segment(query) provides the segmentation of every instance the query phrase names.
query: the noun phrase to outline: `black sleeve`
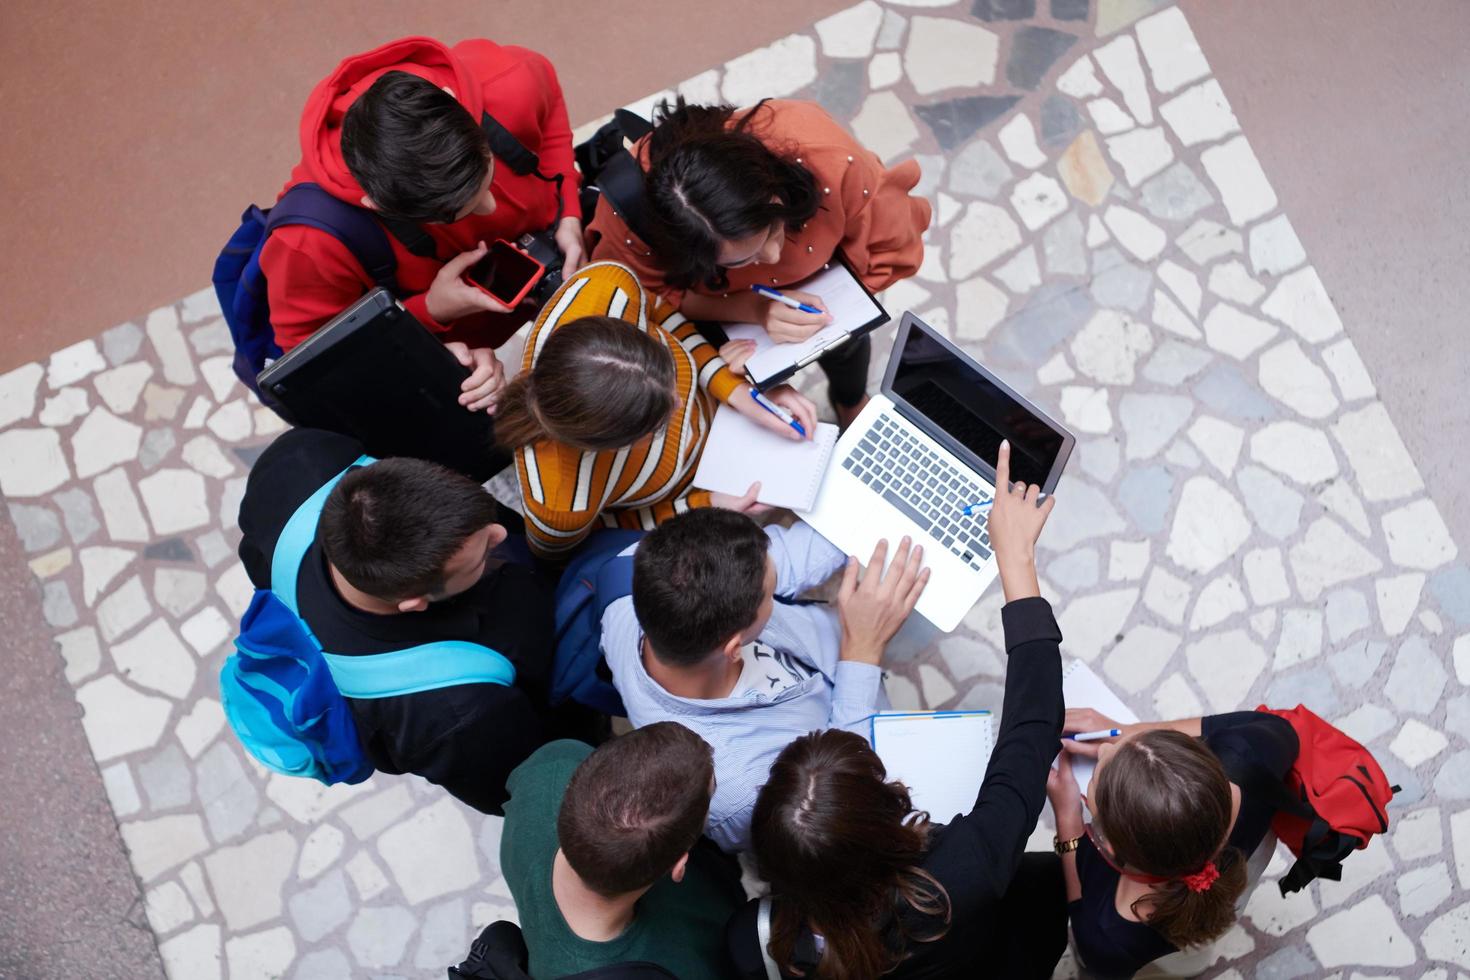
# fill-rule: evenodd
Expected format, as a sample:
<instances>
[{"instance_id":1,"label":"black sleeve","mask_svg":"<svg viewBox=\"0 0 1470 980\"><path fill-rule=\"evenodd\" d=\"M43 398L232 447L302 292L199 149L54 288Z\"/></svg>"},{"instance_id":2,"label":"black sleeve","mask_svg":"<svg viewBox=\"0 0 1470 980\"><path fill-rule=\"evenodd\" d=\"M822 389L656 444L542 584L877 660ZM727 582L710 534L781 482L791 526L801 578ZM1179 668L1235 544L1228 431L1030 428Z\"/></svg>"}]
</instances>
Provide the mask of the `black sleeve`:
<instances>
[{"instance_id":1,"label":"black sleeve","mask_svg":"<svg viewBox=\"0 0 1470 980\"><path fill-rule=\"evenodd\" d=\"M1299 744L1295 731L1289 722L1277 715L1256 711L1239 711L1208 716L1201 719L1201 737L1220 760L1230 778L1239 785L1247 784L1252 774L1258 774L1277 782L1284 778L1299 755Z\"/></svg>"},{"instance_id":2,"label":"black sleeve","mask_svg":"<svg viewBox=\"0 0 1470 980\"><path fill-rule=\"evenodd\" d=\"M547 740L543 723L524 692L515 687L488 684L476 686L479 709L463 724L423 747L416 760L406 760L406 768L442 786L458 799L483 813L501 815L504 802L510 797L505 787L512 771Z\"/></svg>"},{"instance_id":3,"label":"black sleeve","mask_svg":"<svg viewBox=\"0 0 1470 980\"><path fill-rule=\"evenodd\" d=\"M238 523L242 533L238 554L252 583L258 588L269 588L271 558L280 532L301 503L325 483L348 466L363 453L362 445L350 437L315 429L292 429L279 436L252 465L240 506Z\"/></svg>"},{"instance_id":4,"label":"black sleeve","mask_svg":"<svg viewBox=\"0 0 1470 980\"><path fill-rule=\"evenodd\" d=\"M760 951L757 921L759 899L751 899L739 908L730 919L726 929L726 942L729 958L734 967L734 975L744 980L766 980L766 972Z\"/></svg>"},{"instance_id":5,"label":"black sleeve","mask_svg":"<svg viewBox=\"0 0 1470 980\"><path fill-rule=\"evenodd\" d=\"M989 898L998 900L1008 887L1045 800L1046 781L1051 762L1058 751L1064 712L1061 687L1060 632L1048 601L1037 596L1008 603L1002 611L1008 663L1000 731L973 811L951 823L945 834L946 850L962 842L973 863L968 869L946 869L946 878L962 873Z\"/></svg>"}]
</instances>

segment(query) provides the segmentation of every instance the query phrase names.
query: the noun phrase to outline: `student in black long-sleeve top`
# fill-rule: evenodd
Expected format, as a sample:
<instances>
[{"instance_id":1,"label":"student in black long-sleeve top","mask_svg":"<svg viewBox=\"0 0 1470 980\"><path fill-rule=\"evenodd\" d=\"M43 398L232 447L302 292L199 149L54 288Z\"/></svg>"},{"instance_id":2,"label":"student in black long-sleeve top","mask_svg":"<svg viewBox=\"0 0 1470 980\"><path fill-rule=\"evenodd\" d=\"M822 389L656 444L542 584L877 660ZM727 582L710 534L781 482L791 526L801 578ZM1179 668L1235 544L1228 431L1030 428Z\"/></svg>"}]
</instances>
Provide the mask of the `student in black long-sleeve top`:
<instances>
[{"instance_id":1,"label":"student in black long-sleeve top","mask_svg":"<svg viewBox=\"0 0 1470 980\"><path fill-rule=\"evenodd\" d=\"M752 901L733 918L728 933L732 956L742 977L768 978L767 956L783 978L932 978L982 975L1012 978L1049 977L1066 944L1064 884L1057 856L1022 852L1042 807L1051 759L1056 755L1063 715L1059 630L1048 603L1039 596L1033 545L1055 501L1038 504L1038 487L1009 486L1009 446L1002 444L989 530L1007 603L1001 612L1009 657L1001 729L973 810L943 826L914 811L906 788L887 780L882 762L864 739L845 730L814 733L798 739L779 756L754 810L753 843L759 871L772 884L768 943L761 940L761 903Z\"/></svg>"},{"instance_id":2,"label":"student in black long-sleeve top","mask_svg":"<svg viewBox=\"0 0 1470 980\"><path fill-rule=\"evenodd\" d=\"M346 656L378 654L438 641L470 641L500 652L516 667L515 684L470 683L379 699L348 699L365 754L380 772L419 774L483 813L499 814L509 773L548 739L547 691L554 649L552 594L527 568L498 561L492 552L506 537L491 496L469 478L423 460L398 458L351 470L328 497L314 541L302 562L297 587L301 615L326 651ZM253 465L239 511L240 559L256 588L270 588L272 557L285 524L305 500L358 459L364 447L349 437L313 429L294 429L278 437Z\"/></svg>"},{"instance_id":3,"label":"student in black long-sleeve top","mask_svg":"<svg viewBox=\"0 0 1470 980\"><path fill-rule=\"evenodd\" d=\"M1090 709L1068 709L1064 729L1069 732L1122 729L1119 738L1087 742L1067 740L1059 769L1047 788L1057 819L1059 847L1072 849L1063 855L1071 922L1078 955L1089 970L1102 977L1129 977L1156 959L1215 940L1229 930L1249 881L1247 862L1268 835L1284 777L1298 756L1298 740L1289 722L1273 714L1245 711L1177 721L1120 725ZM1083 825L1082 800L1071 774L1070 757L1075 754L1097 758L1087 797L1092 826Z\"/></svg>"}]
</instances>

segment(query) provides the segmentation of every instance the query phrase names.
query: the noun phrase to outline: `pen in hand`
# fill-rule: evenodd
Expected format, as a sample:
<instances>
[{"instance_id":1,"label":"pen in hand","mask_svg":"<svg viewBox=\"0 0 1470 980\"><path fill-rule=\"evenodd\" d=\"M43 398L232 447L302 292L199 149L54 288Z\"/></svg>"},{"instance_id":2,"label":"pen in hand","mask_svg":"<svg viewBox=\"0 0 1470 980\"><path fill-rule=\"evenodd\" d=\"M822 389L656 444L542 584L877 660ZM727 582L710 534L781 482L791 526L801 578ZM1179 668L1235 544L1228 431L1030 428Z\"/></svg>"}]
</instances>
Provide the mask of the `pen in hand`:
<instances>
[{"instance_id":1,"label":"pen in hand","mask_svg":"<svg viewBox=\"0 0 1470 980\"><path fill-rule=\"evenodd\" d=\"M755 403L788 425L805 439L807 435L805 428L791 413L781 406L771 401L753 387L748 390Z\"/></svg>"},{"instance_id":2,"label":"pen in hand","mask_svg":"<svg viewBox=\"0 0 1470 980\"><path fill-rule=\"evenodd\" d=\"M1104 739L1120 737L1122 734L1121 729L1115 728L1110 729L1090 732L1082 732L1064 736L1064 738L1079 742L1104 740Z\"/></svg>"},{"instance_id":3,"label":"pen in hand","mask_svg":"<svg viewBox=\"0 0 1470 980\"><path fill-rule=\"evenodd\" d=\"M792 309L811 314L823 314L823 310L797 300L784 294L777 290L762 284L754 284L750 288L759 294L782 304Z\"/></svg>"}]
</instances>

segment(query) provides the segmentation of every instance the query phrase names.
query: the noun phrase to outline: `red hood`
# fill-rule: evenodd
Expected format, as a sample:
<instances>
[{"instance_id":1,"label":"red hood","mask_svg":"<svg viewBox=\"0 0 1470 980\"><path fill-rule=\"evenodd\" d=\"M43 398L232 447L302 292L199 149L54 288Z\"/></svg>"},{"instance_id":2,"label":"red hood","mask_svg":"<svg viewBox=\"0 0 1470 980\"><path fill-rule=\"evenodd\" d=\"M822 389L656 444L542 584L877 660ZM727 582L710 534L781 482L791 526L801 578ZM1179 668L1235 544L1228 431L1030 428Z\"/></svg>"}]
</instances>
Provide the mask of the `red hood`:
<instances>
[{"instance_id":1,"label":"red hood","mask_svg":"<svg viewBox=\"0 0 1470 980\"><path fill-rule=\"evenodd\" d=\"M480 85L446 45L429 37L406 37L343 60L334 71L314 88L307 101L300 124L302 160L290 183L311 180L341 199L357 205L364 193L344 162L340 146L342 118L347 110L370 85L388 70L402 70L421 77L441 87L447 87L477 120L482 112L482 94Z\"/></svg>"}]
</instances>

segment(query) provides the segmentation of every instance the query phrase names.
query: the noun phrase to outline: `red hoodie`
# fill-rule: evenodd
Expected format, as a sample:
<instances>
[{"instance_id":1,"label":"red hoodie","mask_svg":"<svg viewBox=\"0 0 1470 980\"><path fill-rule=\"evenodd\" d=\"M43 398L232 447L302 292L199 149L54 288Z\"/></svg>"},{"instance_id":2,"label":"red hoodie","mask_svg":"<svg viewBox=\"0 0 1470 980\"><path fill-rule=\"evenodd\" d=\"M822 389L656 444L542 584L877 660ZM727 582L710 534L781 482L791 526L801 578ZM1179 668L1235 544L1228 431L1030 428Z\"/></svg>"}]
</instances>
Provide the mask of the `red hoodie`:
<instances>
[{"instance_id":1,"label":"red hoodie","mask_svg":"<svg viewBox=\"0 0 1470 980\"><path fill-rule=\"evenodd\" d=\"M346 110L381 74L394 69L415 74L451 91L477 120L486 110L540 159L540 170L548 176L562 172L563 216L579 217L578 184L567 113L555 71L546 57L527 49L471 39L450 48L428 37L407 37L346 59L310 93L300 124L301 158L284 190L300 182L314 182L342 200L359 206L364 191L347 169L340 147L340 127ZM556 185L496 163L491 188L497 207L491 215L471 215L454 223L423 225L438 247L438 260L415 256L389 235L397 261L396 277L406 308L444 340L461 340L472 346L499 346L527 317L521 314L475 314L444 324L431 319L426 309L425 293L443 263L477 244L548 227L556 216ZM278 344L287 351L367 292L374 283L346 246L328 233L302 226L284 226L273 233L262 251L261 266L267 280L271 319Z\"/></svg>"}]
</instances>

